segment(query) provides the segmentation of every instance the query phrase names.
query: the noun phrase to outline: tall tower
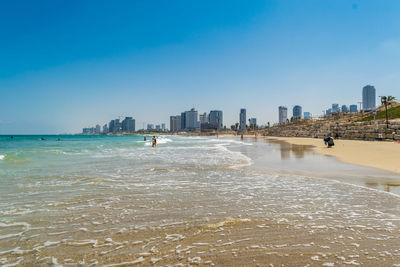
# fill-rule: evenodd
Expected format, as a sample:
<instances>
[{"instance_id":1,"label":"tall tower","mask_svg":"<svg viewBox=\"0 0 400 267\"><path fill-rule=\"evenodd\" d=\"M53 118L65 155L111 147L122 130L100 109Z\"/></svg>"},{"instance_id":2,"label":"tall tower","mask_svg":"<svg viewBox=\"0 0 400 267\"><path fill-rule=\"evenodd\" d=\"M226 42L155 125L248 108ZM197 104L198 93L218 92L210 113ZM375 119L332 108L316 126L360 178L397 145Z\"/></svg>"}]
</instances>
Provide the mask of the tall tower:
<instances>
[{"instance_id":1,"label":"tall tower","mask_svg":"<svg viewBox=\"0 0 400 267\"><path fill-rule=\"evenodd\" d=\"M240 121L239 119L240 125L240 130L245 130L246 128L246 110L247 109L244 108L240 109Z\"/></svg>"},{"instance_id":2,"label":"tall tower","mask_svg":"<svg viewBox=\"0 0 400 267\"><path fill-rule=\"evenodd\" d=\"M302 107L298 105L295 105L293 108L293 117L296 118L301 118L302 116Z\"/></svg>"},{"instance_id":3,"label":"tall tower","mask_svg":"<svg viewBox=\"0 0 400 267\"><path fill-rule=\"evenodd\" d=\"M376 105L376 91L374 87L375 86L368 85L364 87L363 86L362 96L362 100L363 110L366 111L375 109Z\"/></svg>"},{"instance_id":4,"label":"tall tower","mask_svg":"<svg viewBox=\"0 0 400 267\"><path fill-rule=\"evenodd\" d=\"M287 109L288 111L287 107L283 106L279 106L279 124L283 124L286 123L287 119Z\"/></svg>"}]
</instances>

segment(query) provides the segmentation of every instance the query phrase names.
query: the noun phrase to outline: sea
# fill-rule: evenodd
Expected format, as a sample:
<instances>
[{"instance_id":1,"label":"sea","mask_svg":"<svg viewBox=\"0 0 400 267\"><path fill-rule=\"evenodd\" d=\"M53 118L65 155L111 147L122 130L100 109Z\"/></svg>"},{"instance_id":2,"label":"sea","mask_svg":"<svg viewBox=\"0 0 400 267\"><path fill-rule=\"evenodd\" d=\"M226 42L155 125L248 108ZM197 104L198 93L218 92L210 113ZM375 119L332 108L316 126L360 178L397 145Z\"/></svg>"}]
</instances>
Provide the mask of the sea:
<instances>
[{"instance_id":1,"label":"sea","mask_svg":"<svg viewBox=\"0 0 400 267\"><path fill-rule=\"evenodd\" d=\"M287 143L258 138L178 136L157 136L157 147L151 147L151 136L43 135L18 136L0 136L0 266L89 266L160 265L167 266L237 264L280 264L287 261L298 264L313 263L326 266L386 263L395 264L400 262L400 176L382 171L338 162L335 158L316 154L312 147L291 145Z\"/></svg>"}]
</instances>

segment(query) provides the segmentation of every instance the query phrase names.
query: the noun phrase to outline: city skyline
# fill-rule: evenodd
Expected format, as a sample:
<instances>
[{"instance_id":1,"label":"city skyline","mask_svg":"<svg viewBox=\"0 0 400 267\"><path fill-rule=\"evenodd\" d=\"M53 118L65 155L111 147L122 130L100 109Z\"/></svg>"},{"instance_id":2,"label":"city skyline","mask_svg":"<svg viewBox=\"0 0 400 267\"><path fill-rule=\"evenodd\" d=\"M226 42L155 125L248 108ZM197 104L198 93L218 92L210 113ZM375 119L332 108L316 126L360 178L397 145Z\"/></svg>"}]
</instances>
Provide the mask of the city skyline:
<instances>
[{"instance_id":1,"label":"city skyline","mask_svg":"<svg viewBox=\"0 0 400 267\"><path fill-rule=\"evenodd\" d=\"M100 0L95 3L42 1L40 5L29 1L7 2L0 5L0 23L4 25L0 47L0 134L49 134L82 132L82 128L126 114L135 118L138 130L149 123L168 123L170 114L177 114L194 106L197 110L223 110L224 124L228 127L238 121L238 111L243 107L261 124L278 122L278 105L285 105L291 111L296 104L317 117L333 103L356 104L362 100L361 89L368 84L374 85L378 95L400 95L400 78L398 64L400 57L400 3L396 1L377 1L349 2L344 0L332 1L256 1L244 1L221 2L209 1L194 2L176 1L172 4L158 1L119 1L115 4Z\"/></svg>"}]
</instances>

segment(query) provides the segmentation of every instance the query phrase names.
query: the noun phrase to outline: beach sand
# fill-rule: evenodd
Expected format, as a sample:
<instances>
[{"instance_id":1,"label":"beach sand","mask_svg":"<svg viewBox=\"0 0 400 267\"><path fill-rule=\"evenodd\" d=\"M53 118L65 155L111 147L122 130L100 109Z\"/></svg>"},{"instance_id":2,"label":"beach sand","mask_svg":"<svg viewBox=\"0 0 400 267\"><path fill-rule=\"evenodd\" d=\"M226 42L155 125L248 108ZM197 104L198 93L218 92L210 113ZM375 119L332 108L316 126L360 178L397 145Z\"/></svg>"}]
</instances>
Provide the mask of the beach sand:
<instances>
[{"instance_id":1,"label":"beach sand","mask_svg":"<svg viewBox=\"0 0 400 267\"><path fill-rule=\"evenodd\" d=\"M311 138L283 137L265 137L268 139L274 139L283 141L297 145L309 145L314 146L316 151L319 153L327 155L334 156L343 162L353 164L381 169L396 173L400 173L400 143L395 142L373 141L347 140L335 140L335 146L331 148L327 148L324 144L323 140L319 139Z\"/></svg>"}]
</instances>

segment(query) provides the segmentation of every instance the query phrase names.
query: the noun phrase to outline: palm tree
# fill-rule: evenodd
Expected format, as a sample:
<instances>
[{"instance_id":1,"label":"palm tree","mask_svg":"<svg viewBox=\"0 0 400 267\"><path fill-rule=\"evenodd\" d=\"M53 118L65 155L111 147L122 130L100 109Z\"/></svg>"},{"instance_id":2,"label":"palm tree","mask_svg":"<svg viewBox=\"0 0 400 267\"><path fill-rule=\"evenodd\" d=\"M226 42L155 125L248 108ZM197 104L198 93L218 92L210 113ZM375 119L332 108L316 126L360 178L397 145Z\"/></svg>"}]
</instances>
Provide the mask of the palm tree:
<instances>
[{"instance_id":1,"label":"palm tree","mask_svg":"<svg viewBox=\"0 0 400 267\"><path fill-rule=\"evenodd\" d=\"M396 97L392 96L387 96L387 100L388 102L391 101L395 101L396 99Z\"/></svg>"},{"instance_id":2,"label":"palm tree","mask_svg":"<svg viewBox=\"0 0 400 267\"><path fill-rule=\"evenodd\" d=\"M235 130L237 130L239 126L239 123L237 121L235 124Z\"/></svg>"}]
</instances>

